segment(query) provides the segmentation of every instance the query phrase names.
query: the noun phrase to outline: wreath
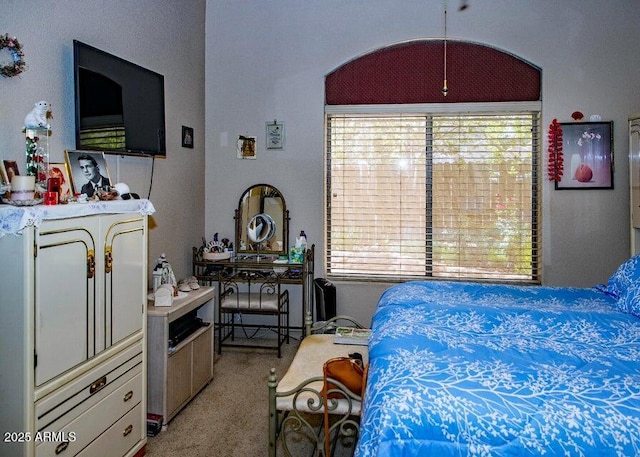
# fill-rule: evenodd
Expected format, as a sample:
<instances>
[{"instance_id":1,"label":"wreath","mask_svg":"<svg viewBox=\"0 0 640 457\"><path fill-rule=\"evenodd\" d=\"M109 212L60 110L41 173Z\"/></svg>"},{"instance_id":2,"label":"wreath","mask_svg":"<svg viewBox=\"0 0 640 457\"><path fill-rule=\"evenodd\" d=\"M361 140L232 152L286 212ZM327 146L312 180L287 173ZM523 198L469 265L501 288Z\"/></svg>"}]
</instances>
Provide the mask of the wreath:
<instances>
[{"instance_id":1,"label":"wreath","mask_svg":"<svg viewBox=\"0 0 640 457\"><path fill-rule=\"evenodd\" d=\"M18 41L16 37L10 37L6 33L4 36L0 36L0 50L7 48L11 55L13 62L12 64L0 66L0 74L4 77L12 77L17 75L24 71L25 67L24 56L21 45Z\"/></svg>"}]
</instances>

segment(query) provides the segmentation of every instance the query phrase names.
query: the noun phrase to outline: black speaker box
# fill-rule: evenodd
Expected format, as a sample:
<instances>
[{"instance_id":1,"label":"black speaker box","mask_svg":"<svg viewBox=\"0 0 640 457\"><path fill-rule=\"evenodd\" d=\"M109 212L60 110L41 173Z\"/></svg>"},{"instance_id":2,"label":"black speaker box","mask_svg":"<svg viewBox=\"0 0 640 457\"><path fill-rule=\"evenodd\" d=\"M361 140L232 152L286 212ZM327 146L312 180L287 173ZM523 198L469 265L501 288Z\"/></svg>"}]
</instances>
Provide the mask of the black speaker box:
<instances>
[{"instance_id":1,"label":"black speaker box","mask_svg":"<svg viewBox=\"0 0 640 457\"><path fill-rule=\"evenodd\" d=\"M325 321L336 316L336 286L325 278L316 278L314 282L316 309L316 321Z\"/></svg>"}]
</instances>

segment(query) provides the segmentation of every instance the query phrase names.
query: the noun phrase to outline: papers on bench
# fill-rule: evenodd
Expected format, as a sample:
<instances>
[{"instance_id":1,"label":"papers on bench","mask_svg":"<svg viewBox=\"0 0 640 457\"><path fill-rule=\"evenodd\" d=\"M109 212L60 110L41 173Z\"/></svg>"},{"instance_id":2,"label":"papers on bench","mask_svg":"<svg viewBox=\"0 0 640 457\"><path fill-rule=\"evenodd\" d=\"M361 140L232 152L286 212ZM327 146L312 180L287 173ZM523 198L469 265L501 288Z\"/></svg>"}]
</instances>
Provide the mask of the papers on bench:
<instances>
[{"instance_id":1,"label":"papers on bench","mask_svg":"<svg viewBox=\"0 0 640 457\"><path fill-rule=\"evenodd\" d=\"M350 327L337 327L335 333L334 339L334 343L339 344L361 345L368 346L368 341L371 335L371 329L362 329Z\"/></svg>"}]
</instances>

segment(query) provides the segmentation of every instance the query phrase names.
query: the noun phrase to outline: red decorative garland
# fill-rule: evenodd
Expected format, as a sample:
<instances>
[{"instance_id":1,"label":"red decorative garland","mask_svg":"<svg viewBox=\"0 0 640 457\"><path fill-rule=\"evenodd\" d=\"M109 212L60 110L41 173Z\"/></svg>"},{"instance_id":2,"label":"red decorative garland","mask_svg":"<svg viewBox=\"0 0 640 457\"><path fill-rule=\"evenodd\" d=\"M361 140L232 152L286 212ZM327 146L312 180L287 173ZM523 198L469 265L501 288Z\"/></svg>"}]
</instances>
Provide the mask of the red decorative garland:
<instances>
[{"instance_id":1,"label":"red decorative garland","mask_svg":"<svg viewBox=\"0 0 640 457\"><path fill-rule=\"evenodd\" d=\"M549 155L548 160L548 177L550 181L561 181L563 173L563 161L564 163L563 154L562 138L563 132L561 127L555 118L549 126L548 141L549 142L548 151Z\"/></svg>"}]
</instances>

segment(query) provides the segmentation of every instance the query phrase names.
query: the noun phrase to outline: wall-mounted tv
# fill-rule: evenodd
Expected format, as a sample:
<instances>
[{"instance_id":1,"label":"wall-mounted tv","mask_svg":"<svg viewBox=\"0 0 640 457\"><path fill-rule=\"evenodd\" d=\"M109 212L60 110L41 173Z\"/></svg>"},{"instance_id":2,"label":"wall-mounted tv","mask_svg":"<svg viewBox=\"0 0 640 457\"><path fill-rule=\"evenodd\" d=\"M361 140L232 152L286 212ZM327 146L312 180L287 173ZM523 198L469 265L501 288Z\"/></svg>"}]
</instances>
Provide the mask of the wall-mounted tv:
<instances>
[{"instance_id":1,"label":"wall-mounted tv","mask_svg":"<svg viewBox=\"0 0 640 457\"><path fill-rule=\"evenodd\" d=\"M166 156L164 92L164 76L84 43L74 40L75 115L76 119L76 150L97 150L116 154L146 156Z\"/></svg>"}]
</instances>

